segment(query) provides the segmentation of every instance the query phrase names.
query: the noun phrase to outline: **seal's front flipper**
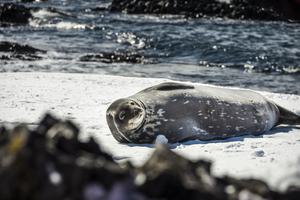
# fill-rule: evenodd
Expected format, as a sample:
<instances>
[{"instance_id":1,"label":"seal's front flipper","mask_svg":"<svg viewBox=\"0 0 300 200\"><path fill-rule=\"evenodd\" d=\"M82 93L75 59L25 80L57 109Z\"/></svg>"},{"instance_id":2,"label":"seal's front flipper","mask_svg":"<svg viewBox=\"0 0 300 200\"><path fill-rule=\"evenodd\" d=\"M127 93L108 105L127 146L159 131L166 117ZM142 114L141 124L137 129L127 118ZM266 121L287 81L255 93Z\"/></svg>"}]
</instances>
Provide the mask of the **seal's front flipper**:
<instances>
[{"instance_id":1,"label":"seal's front flipper","mask_svg":"<svg viewBox=\"0 0 300 200\"><path fill-rule=\"evenodd\" d=\"M295 113L284 108L278 105L276 106L278 107L280 114L279 120L277 124L277 125L282 124L299 125L300 125L300 116Z\"/></svg>"}]
</instances>

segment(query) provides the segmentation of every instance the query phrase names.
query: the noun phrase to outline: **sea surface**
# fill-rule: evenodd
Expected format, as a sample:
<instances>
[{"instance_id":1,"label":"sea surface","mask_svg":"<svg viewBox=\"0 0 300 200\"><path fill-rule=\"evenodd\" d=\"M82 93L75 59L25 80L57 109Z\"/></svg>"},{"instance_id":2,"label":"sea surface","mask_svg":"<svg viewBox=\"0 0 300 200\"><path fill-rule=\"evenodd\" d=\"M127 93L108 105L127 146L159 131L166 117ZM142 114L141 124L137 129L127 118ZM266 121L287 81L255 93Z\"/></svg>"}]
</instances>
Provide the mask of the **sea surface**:
<instances>
[{"instance_id":1,"label":"sea surface","mask_svg":"<svg viewBox=\"0 0 300 200\"><path fill-rule=\"evenodd\" d=\"M26 61L18 59L6 60L0 60L0 72L56 72L106 74L139 77L157 77L227 86L241 87L275 92L300 94L300 23L229 20L217 18L209 19L187 19L182 16L166 15L128 15L124 13L111 13L106 9L110 4L110 0L49 0L45 2L25 3L26 6L40 8L33 12L34 17L28 25L5 27L0 28L0 41L7 41L25 44L48 51L46 54L41 54L42 59L31 61ZM115 62L111 63L95 61L94 62L82 61L81 57L88 55L96 55L103 53L109 53L118 52L142 56L142 62ZM0 2L14 2L2 0Z\"/></svg>"}]
</instances>

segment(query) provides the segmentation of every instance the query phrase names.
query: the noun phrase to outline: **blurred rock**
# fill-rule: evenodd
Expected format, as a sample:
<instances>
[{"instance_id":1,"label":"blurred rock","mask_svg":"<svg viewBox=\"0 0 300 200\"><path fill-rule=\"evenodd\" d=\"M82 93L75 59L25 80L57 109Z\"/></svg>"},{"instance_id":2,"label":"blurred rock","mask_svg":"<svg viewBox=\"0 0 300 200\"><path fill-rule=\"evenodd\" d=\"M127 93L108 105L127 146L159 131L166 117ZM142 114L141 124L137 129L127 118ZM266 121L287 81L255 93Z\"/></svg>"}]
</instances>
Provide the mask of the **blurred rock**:
<instances>
[{"instance_id":1,"label":"blurred rock","mask_svg":"<svg viewBox=\"0 0 300 200\"><path fill-rule=\"evenodd\" d=\"M24 200L28 199L33 200L64 200L68 199L77 200L97 200L101 199L116 200L176 199L236 200L240 199L263 200L261 199L278 200L299 199L300 187L292 186L284 193L273 191L263 181L252 179L239 179L228 177L215 177L211 172L211 163L205 160L191 161L175 153L163 145L158 145L151 157L140 167L135 167L129 161L126 166L116 163L111 155L102 150L99 145L92 137L85 141L79 140L80 131L72 121L63 121L47 114L39 124L32 130L23 125L16 126L12 131L4 127L0 128L0 194L1 200Z\"/></svg>"},{"instance_id":2,"label":"blurred rock","mask_svg":"<svg viewBox=\"0 0 300 200\"><path fill-rule=\"evenodd\" d=\"M281 193L271 190L265 182L254 179L238 179L226 176L221 178L213 176L211 172L211 163L203 160L193 161L188 160L176 154L167 148L166 146L160 145L142 167L135 169L135 183L141 193L148 197L156 199L212 199L216 200L227 199L247 199L251 200L274 199L297 199L300 194L300 188L296 187L292 187L284 193Z\"/></svg>"},{"instance_id":3,"label":"blurred rock","mask_svg":"<svg viewBox=\"0 0 300 200\"><path fill-rule=\"evenodd\" d=\"M135 181L140 191L147 196L152 198L175 199L223 199L220 195L219 188L215 187L215 181L210 172L211 162L203 161L202 160L195 162L190 161L174 153L165 146L159 145L153 154L142 167L137 169Z\"/></svg>"},{"instance_id":4,"label":"blurred rock","mask_svg":"<svg viewBox=\"0 0 300 200\"><path fill-rule=\"evenodd\" d=\"M116 163L115 163L110 155L102 151L97 143L91 138L86 142L80 141L78 137L79 131L77 127L70 121L60 121L47 114L35 130L31 131L27 128L23 126L17 127L9 133L9 137L6 143L1 146L0 151L0 193L1 199L74 199L83 199L85 192L96 190L90 187L97 184L106 197L109 191L120 181L130 179L129 174ZM1 142L3 139L2 134L4 129L1 129ZM96 191L96 196L99 195Z\"/></svg>"}]
</instances>

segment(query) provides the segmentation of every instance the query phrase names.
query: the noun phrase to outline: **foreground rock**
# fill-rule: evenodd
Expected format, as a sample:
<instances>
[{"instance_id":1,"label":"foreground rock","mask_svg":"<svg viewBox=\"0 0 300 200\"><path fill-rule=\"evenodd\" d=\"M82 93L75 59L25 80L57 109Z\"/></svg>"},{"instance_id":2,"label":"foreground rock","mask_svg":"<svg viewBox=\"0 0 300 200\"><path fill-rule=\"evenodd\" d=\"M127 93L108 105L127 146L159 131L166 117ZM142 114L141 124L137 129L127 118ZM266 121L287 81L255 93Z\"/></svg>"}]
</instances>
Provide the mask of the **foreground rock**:
<instances>
[{"instance_id":1,"label":"foreground rock","mask_svg":"<svg viewBox=\"0 0 300 200\"><path fill-rule=\"evenodd\" d=\"M29 8L25 7L26 6L10 3L3 3L5 4L0 4L0 26L15 25L23 25L28 23L31 17L32 18L33 17Z\"/></svg>"},{"instance_id":2,"label":"foreground rock","mask_svg":"<svg viewBox=\"0 0 300 200\"><path fill-rule=\"evenodd\" d=\"M219 178L215 177L211 174L211 163L204 160L192 161L186 159L174 153L164 146L158 146L158 147L153 154L144 165L136 170L137 172L135 180L139 190L148 197L155 199L217 199L243 199L245 198L253 200L270 199L297 199L300 194L300 188L294 188L292 187L284 194L273 191L269 188L267 184L262 181L253 179L243 179L239 180L234 178L228 177Z\"/></svg>"},{"instance_id":3,"label":"foreground rock","mask_svg":"<svg viewBox=\"0 0 300 200\"><path fill-rule=\"evenodd\" d=\"M6 54L2 55L0 53L0 60L8 60L17 59L24 60L28 60L32 61L33 60L37 60L42 59L42 57L37 55L38 53L42 54L46 53L46 51L32 47L28 45L21 45L17 43L5 41L1 42L0 43L0 52L4 52Z\"/></svg>"},{"instance_id":4,"label":"foreground rock","mask_svg":"<svg viewBox=\"0 0 300 200\"><path fill-rule=\"evenodd\" d=\"M104 199L131 199L135 200L150 199L209 199L213 200L230 199L244 199L259 200L264 199L297 200L300 194L300 188L292 187L284 193L273 191L262 181L252 179L248 180L241 180L228 177L218 178L211 175L211 163L203 160L193 161L188 160L176 154L165 146L158 146L150 158L140 167L134 167L129 163L125 166L116 163L111 155L103 151L92 137L85 141L79 140L79 130L75 124L70 121L59 120L50 115L46 115L33 131L22 125L18 126L11 130L0 128L0 195L2 200L23 199L29 199L33 200L44 199L49 200L54 199L58 200L69 199L87 200Z\"/></svg>"},{"instance_id":5,"label":"foreground rock","mask_svg":"<svg viewBox=\"0 0 300 200\"><path fill-rule=\"evenodd\" d=\"M197 18L204 17L217 17L235 19L260 20L300 20L300 3L295 0L288 1L266 0L233 0L229 1L213 0L139 0L113 0L111 7L111 12L125 12L131 14L175 14L184 15L187 17L193 17Z\"/></svg>"},{"instance_id":6,"label":"foreground rock","mask_svg":"<svg viewBox=\"0 0 300 200\"><path fill-rule=\"evenodd\" d=\"M81 142L78 137L79 131L77 127L70 121L60 121L47 114L45 117L33 131L24 126L15 127L12 131L8 131L4 128L1 129L0 140L0 195L2 200L15 199L57 199L85 199L89 200L103 198L110 196L109 191L113 191L116 187L123 187L127 182L130 177L127 171L123 169L116 163L112 159L110 155L102 151L93 138L85 142ZM123 196L130 196L130 193Z\"/></svg>"}]
</instances>

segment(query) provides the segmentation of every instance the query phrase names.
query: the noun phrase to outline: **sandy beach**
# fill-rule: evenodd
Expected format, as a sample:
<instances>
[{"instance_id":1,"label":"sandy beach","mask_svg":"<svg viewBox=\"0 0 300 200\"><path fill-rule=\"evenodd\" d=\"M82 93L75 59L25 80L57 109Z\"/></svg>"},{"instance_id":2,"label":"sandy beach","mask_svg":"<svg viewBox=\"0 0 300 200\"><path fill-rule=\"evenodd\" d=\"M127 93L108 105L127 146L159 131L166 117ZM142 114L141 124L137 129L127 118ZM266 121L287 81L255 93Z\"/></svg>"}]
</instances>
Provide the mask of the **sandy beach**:
<instances>
[{"instance_id":1,"label":"sandy beach","mask_svg":"<svg viewBox=\"0 0 300 200\"><path fill-rule=\"evenodd\" d=\"M110 103L119 98L131 95L146 87L170 80L164 79L136 78L102 75L59 73L0 73L0 125L10 126L23 122L29 125L33 125L39 121L46 112L50 112L58 117L75 121L81 128L83 133L82 140L88 135L95 136L103 148L114 155L115 160L122 162L129 160L138 165L143 163L153 151L156 145L149 145L119 144L111 135L105 120L105 112ZM169 145L172 150L191 159L204 158L213 161L213 172L219 176L228 174L237 177L246 177L261 178L269 183L273 188L283 189L296 179L291 178L300 173L300 127L293 127L281 126L262 136L248 136L219 141L211 141L207 142L193 141ZM300 96L262 92L265 96L279 104L295 112L300 114Z\"/></svg>"}]
</instances>

